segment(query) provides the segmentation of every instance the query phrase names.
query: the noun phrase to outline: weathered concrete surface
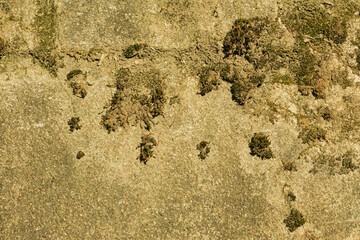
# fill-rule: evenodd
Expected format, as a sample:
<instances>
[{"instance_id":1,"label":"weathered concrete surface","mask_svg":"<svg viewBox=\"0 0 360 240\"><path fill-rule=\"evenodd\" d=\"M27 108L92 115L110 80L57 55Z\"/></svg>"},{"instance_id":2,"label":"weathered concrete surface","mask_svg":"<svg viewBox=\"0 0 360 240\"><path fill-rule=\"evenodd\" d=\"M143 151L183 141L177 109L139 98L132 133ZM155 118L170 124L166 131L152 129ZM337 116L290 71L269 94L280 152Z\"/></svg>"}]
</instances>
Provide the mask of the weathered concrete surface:
<instances>
[{"instance_id":1,"label":"weathered concrete surface","mask_svg":"<svg viewBox=\"0 0 360 240\"><path fill-rule=\"evenodd\" d=\"M359 87L355 85L344 89L336 85L328 89L328 99L315 100L312 96L301 96L296 86L266 83L252 93L253 100L243 107L231 100L230 84L223 81L218 90L203 96L198 94L198 79L193 69L221 56L221 42L237 17L267 16L275 17L277 13L277 1L114 1L55 1L57 29L55 50L61 53L63 66L58 69L57 77L53 76L25 51L37 47L39 38L33 24L40 4L21 0L9 2L10 13L3 12L1 35L14 45L11 52L0 60L0 87L1 239L360 239L360 170L338 175L338 170L325 164L317 169L317 174L309 173L321 155L339 156L352 149L359 160L360 146L357 124L344 133L341 126L349 122L356 123L360 117L360 104ZM177 96L178 101L166 104L163 116L157 117L151 132L158 142L154 157L145 165L137 160L141 136L150 132L137 126L128 126L110 134L100 124L104 109L108 104L115 89L106 86L115 82L115 73L121 67L129 67L133 72L156 67L164 76L168 98ZM299 139L299 122L303 120L295 115L314 111L316 122L329 129L328 141L308 146ZM249 142L255 132L264 132L269 135L275 158L266 161L250 155ZM88 94L84 99L74 96L65 79L67 74L76 68L87 72ZM121 49L136 42L144 42L159 50L149 59L124 59ZM293 208L299 209L306 218L306 223L294 232L289 232L283 221ZM211 152L203 162L197 156L196 145L202 140L210 141ZM315 115L321 106L329 106L336 118L329 123ZM82 52L94 48L101 48L102 62L89 60ZM67 122L73 116L80 116L82 128L70 134ZM293 172L283 170L283 160L295 160L298 170ZM274 113L267 108L267 101L276 104L278 110ZM292 191L296 196L294 203L288 200L286 191ZM76 160L76 153L81 150L85 152L85 157ZM24 20L5 21L11 14ZM269 121L270 112L275 120Z\"/></svg>"},{"instance_id":2,"label":"weathered concrete surface","mask_svg":"<svg viewBox=\"0 0 360 240\"><path fill-rule=\"evenodd\" d=\"M122 48L135 42L145 42L150 45L164 49L186 49L194 45L196 39L203 37L219 37L225 35L235 19L240 16L246 17L255 16L276 16L277 5L275 0L267 1L257 1L207 0L196 1L188 0L170 0L164 1L142 0L130 1L114 0L106 1L100 0L88 1L82 0L80 1L59 1L59 39L61 48L87 49L93 47Z\"/></svg>"}]
</instances>

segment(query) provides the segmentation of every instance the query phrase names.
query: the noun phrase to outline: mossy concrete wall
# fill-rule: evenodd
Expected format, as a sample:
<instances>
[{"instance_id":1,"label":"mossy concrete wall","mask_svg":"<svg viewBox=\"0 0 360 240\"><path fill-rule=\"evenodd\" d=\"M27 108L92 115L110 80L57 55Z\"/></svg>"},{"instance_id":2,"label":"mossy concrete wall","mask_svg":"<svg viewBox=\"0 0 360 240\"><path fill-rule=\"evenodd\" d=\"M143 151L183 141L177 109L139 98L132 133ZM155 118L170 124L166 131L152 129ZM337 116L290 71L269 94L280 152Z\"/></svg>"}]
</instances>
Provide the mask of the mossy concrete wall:
<instances>
[{"instance_id":1,"label":"mossy concrete wall","mask_svg":"<svg viewBox=\"0 0 360 240\"><path fill-rule=\"evenodd\" d=\"M328 43L335 69L341 63L348 73L343 79L348 84L344 87L330 79L338 77L329 73L325 99L318 99L311 95L303 96L294 81L284 84L274 77L288 75L294 62L286 63L279 69L264 68L265 80L261 86L251 90L245 104L241 106L232 100L230 83L221 80L220 87L202 96L199 92L199 69L225 61L222 50L223 40L237 18L267 17L281 23L281 12L291 7L291 1L169 0L123 1L83 0L27 1L0 1L0 37L8 43L6 53L0 57L0 114L1 208L0 239L351 239L358 240L360 235L360 157L360 118L359 73L355 67L356 34L359 29L359 15L355 10L347 26L349 34L343 44ZM159 71L166 86L166 102L162 115L154 118L150 130L141 127L141 123L122 127L109 134L101 123L115 91L116 76L120 68L127 68L136 75L155 69ZM251 155L249 145L254 133L265 133L271 142L272 158L264 159ZM66 75L77 68L86 74L87 95L83 98L74 95ZM139 161L141 137L149 134L157 140L153 156L145 164ZM326 139L305 144L298 135L310 126L319 126L326 130ZM145 58L124 58L123 50L134 43L148 43L149 51ZM297 209L304 217L306 223L290 232L284 221L289 217L292 209ZM235 56L232 63L243 77L255 70L243 57ZM294 33L281 24L282 37L279 46L295 45ZM205 160L199 159L197 145L202 141L209 141L210 151ZM70 132L68 122L73 117L79 117L81 129ZM312 47L312 54L316 54L317 48L309 37ZM284 168L287 162L295 164L297 168ZM42 29L51 23L54 32ZM77 160L78 151L83 151L85 156ZM45 49L41 55L35 54L43 45ZM51 20L42 22L43 12ZM327 107L330 120L323 117ZM333 0L324 6L336 6ZM345 158L354 165L343 164ZM289 199L289 194L297 197Z\"/></svg>"}]
</instances>

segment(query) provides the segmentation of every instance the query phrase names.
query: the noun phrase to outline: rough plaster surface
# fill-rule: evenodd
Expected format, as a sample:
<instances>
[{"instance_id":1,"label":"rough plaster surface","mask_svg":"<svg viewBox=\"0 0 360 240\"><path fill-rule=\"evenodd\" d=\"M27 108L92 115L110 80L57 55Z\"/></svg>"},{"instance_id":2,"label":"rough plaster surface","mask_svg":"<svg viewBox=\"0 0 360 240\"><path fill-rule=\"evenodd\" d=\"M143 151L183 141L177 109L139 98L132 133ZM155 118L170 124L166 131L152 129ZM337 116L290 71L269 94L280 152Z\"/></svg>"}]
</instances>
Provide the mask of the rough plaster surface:
<instances>
[{"instance_id":1,"label":"rough plaster surface","mask_svg":"<svg viewBox=\"0 0 360 240\"><path fill-rule=\"evenodd\" d=\"M222 41L236 18L262 16L277 17L279 1L161 0L131 1L109 0L76 1L56 0L57 14L56 51L61 53L63 65L56 78L25 53L37 45L38 39L33 24L38 7L47 1L39 2L14 0L0 2L9 4L11 12L2 11L1 35L14 45L14 50L0 60L0 116L1 206L0 239L349 239L360 240L360 170L344 174L331 174L331 168L325 166L316 174L308 173L314 166L314 160L321 154L339 156L351 148L358 159L360 152L359 127L344 133L341 126L347 122L345 115L353 117L348 121L358 122L360 118L360 97L358 84L344 89L336 85L329 88L326 100L301 96L295 85L265 84L251 93L252 99L243 107L231 100L230 83L222 82L218 90L202 96L198 94L198 78L192 69L220 56ZM150 132L137 126L127 126L109 134L99 123L115 89L107 86L114 84L116 71L122 67L133 69L147 69L154 67L163 74L168 98L177 96L178 101L165 106L164 115L154 119L155 125L150 131L158 142L154 155L145 166L137 160L141 136ZM331 123L321 119L315 120L329 130L327 140L311 146L301 143L299 121L293 114L315 112L323 106L329 106L336 116ZM255 132L264 132L269 135L275 158L264 160L250 155L249 142ZM87 73L88 95L83 99L74 96L65 79L72 69L80 69ZM124 59L121 49L138 42L147 43L157 51L152 57L143 59ZM299 209L306 218L306 223L294 232L289 232L283 221L289 214L291 208ZM203 140L210 141L210 155L203 161L198 158L197 144ZM82 128L70 134L67 122L73 116L80 116ZM82 53L94 48L101 48L100 61L89 61ZM270 121L264 99L277 104L279 111L270 116L276 121ZM284 171L283 160L296 161L297 171ZM287 200L286 193L290 189L296 196L294 203ZM86 152L83 158L75 159L79 150ZM15 17L14 21L5 20L11 15ZM355 80L359 77L356 72L351 77Z\"/></svg>"}]
</instances>

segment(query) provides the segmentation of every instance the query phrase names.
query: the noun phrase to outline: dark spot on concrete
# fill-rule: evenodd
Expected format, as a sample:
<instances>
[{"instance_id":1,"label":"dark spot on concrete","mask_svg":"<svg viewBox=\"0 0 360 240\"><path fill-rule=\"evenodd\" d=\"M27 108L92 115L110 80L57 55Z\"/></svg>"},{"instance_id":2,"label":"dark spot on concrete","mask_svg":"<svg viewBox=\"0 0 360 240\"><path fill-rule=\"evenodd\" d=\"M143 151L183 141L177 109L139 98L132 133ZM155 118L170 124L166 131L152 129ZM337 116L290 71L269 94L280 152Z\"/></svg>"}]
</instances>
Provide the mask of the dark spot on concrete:
<instances>
[{"instance_id":1,"label":"dark spot on concrete","mask_svg":"<svg viewBox=\"0 0 360 240\"><path fill-rule=\"evenodd\" d=\"M70 127L69 131L72 132L75 130L77 130L81 129L82 126L79 124L80 120L80 118L78 117L72 117L68 122L69 127Z\"/></svg>"},{"instance_id":2,"label":"dark spot on concrete","mask_svg":"<svg viewBox=\"0 0 360 240\"><path fill-rule=\"evenodd\" d=\"M79 151L76 156L77 159L80 159L85 156L85 153L83 151Z\"/></svg>"},{"instance_id":3,"label":"dark spot on concrete","mask_svg":"<svg viewBox=\"0 0 360 240\"><path fill-rule=\"evenodd\" d=\"M198 155L198 157L202 160L206 159L206 158L210 152L210 147L209 145L210 143L206 141L202 141L195 147L201 152Z\"/></svg>"},{"instance_id":4,"label":"dark spot on concrete","mask_svg":"<svg viewBox=\"0 0 360 240\"><path fill-rule=\"evenodd\" d=\"M285 224L288 228L290 232L294 232L297 228L305 224L306 221L303 215L296 209L291 209L291 213L290 214L284 221Z\"/></svg>"}]
</instances>

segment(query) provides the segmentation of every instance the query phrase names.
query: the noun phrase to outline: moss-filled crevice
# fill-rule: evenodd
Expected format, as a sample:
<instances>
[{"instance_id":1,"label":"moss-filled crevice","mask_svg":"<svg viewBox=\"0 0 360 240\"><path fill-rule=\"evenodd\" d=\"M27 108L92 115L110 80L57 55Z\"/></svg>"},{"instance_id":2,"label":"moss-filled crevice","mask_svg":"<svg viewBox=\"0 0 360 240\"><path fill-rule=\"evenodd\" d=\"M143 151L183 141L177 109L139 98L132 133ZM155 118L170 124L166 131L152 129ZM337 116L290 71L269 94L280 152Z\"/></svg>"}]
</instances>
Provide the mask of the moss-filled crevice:
<instances>
[{"instance_id":1,"label":"moss-filled crevice","mask_svg":"<svg viewBox=\"0 0 360 240\"><path fill-rule=\"evenodd\" d=\"M38 44L36 48L30 52L34 59L35 59L54 76L57 77L58 63L59 58L56 52L57 17L57 8L53 0L47 0L45 1L37 0L38 10L35 17L34 26L38 40Z\"/></svg>"},{"instance_id":2,"label":"moss-filled crevice","mask_svg":"<svg viewBox=\"0 0 360 240\"><path fill-rule=\"evenodd\" d=\"M116 90L107 109L106 113L102 117L101 123L109 133L116 130L120 127L124 127L128 125L134 125L138 124L148 130L152 127L153 119L163 114L165 104L167 101L165 90L165 85L158 70L154 69L142 72L132 72L128 69L123 68L118 71L116 79Z\"/></svg>"}]
</instances>

